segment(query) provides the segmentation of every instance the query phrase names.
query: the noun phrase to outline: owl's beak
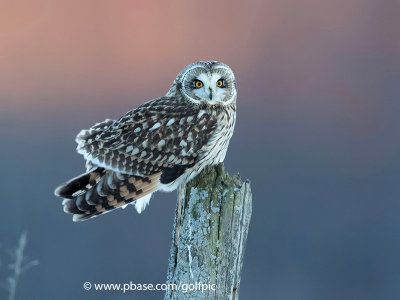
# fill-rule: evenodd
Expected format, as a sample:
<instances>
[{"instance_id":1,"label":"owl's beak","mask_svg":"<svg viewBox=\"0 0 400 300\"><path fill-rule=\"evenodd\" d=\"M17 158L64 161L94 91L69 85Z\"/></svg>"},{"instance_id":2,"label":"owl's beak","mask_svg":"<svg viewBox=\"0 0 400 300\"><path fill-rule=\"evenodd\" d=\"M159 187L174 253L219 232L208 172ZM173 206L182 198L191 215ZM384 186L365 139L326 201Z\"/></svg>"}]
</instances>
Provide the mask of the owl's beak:
<instances>
[{"instance_id":1,"label":"owl's beak","mask_svg":"<svg viewBox=\"0 0 400 300\"><path fill-rule=\"evenodd\" d=\"M212 90L210 87L209 92L209 99L212 100Z\"/></svg>"}]
</instances>

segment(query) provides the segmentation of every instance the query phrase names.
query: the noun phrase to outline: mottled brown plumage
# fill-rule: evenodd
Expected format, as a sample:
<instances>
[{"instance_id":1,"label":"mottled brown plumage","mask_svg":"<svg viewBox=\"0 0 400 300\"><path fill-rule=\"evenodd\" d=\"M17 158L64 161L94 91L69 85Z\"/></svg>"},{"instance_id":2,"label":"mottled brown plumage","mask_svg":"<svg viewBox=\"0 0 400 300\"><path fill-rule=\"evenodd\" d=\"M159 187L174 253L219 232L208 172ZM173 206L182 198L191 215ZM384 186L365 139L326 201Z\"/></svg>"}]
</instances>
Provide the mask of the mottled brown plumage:
<instances>
[{"instance_id":1,"label":"mottled brown plumage","mask_svg":"<svg viewBox=\"0 0 400 300\"><path fill-rule=\"evenodd\" d=\"M210 111L203 105L193 105L189 108L184 100L171 97L163 97L146 103L130 111L120 119L111 123L106 120L103 128L100 124L95 129L83 130L77 137L78 152L84 155L88 160L96 165L130 174L150 175L157 171L177 165L194 165L198 156L198 152L206 143L217 127L218 117Z\"/></svg>"},{"instance_id":2,"label":"mottled brown plumage","mask_svg":"<svg viewBox=\"0 0 400 300\"><path fill-rule=\"evenodd\" d=\"M87 172L59 187L55 194L66 199L63 203L65 212L74 213L74 221L83 220L125 205L139 199L143 200L136 203L138 211L142 211L148 202L152 192L159 190L173 190L181 183L187 181L201 171L207 164L215 164L223 161L234 128L236 113L236 96L235 81L232 71L224 64L217 62L200 62L188 66L178 75L169 91L165 96L145 103L127 113L118 120L106 120L80 132L76 138L78 153L82 154L86 160ZM191 85L196 80L200 80L204 87L199 88Z\"/></svg>"}]
</instances>

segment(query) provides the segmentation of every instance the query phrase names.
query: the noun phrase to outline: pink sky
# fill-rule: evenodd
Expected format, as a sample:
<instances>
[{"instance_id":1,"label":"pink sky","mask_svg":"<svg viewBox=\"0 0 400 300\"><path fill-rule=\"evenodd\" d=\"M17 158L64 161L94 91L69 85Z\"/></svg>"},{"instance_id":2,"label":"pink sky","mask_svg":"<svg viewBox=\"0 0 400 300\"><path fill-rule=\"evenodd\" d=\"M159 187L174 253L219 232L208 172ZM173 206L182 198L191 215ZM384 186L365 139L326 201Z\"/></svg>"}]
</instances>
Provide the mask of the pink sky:
<instances>
[{"instance_id":1,"label":"pink sky","mask_svg":"<svg viewBox=\"0 0 400 300\"><path fill-rule=\"evenodd\" d=\"M232 1L228 2L210 1L161 1L157 4L151 1L43 1L1 1L0 10L0 101L9 108L36 108L38 104L47 104L40 110L53 110L74 103L97 102L100 98L124 101L129 97L133 106L164 93L179 70L195 60L214 59L225 61L236 71L241 92L253 97L256 88L258 95L266 93L292 96L299 94L307 94L312 87L319 86L331 90L338 90L351 100L358 97L343 83L332 83L330 71L337 64L344 64L355 56L373 56L376 52L399 59L400 39L392 39L399 27L389 21L388 14L395 14L396 4L386 0L381 6L361 0L319 1Z\"/></svg>"}]
</instances>

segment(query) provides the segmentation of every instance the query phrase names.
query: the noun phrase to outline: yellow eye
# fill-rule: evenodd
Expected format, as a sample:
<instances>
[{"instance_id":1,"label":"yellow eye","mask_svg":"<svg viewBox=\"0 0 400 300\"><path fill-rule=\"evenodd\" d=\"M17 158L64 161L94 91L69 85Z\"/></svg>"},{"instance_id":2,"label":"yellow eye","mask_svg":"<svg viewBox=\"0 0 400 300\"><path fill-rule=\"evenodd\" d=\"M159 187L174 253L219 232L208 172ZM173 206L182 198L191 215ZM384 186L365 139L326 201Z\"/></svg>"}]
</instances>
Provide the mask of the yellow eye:
<instances>
[{"instance_id":1,"label":"yellow eye","mask_svg":"<svg viewBox=\"0 0 400 300\"><path fill-rule=\"evenodd\" d=\"M217 81L216 84L217 87L222 87L220 88L225 87L225 81L222 79L221 79Z\"/></svg>"},{"instance_id":2,"label":"yellow eye","mask_svg":"<svg viewBox=\"0 0 400 300\"><path fill-rule=\"evenodd\" d=\"M193 83L193 87L198 88L204 87L203 86L203 82L199 80L194 80Z\"/></svg>"}]
</instances>

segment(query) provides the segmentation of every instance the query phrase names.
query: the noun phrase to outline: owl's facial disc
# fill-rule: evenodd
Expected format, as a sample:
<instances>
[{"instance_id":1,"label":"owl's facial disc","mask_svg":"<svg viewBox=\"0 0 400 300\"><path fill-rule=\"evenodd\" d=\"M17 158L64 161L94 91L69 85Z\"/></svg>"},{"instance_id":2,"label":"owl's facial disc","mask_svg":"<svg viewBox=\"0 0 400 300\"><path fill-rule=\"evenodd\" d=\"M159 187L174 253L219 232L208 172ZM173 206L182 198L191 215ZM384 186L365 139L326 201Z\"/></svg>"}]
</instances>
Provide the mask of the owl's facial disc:
<instances>
[{"instance_id":1,"label":"owl's facial disc","mask_svg":"<svg viewBox=\"0 0 400 300\"><path fill-rule=\"evenodd\" d=\"M226 80L221 74L215 73L208 74L206 73L201 73L193 79L192 84L191 91L197 98L210 104L215 104L223 102L227 95L227 91Z\"/></svg>"},{"instance_id":2,"label":"owl's facial disc","mask_svg":"<svg viewBox=\"0 0 400 300\"><path fill-rule=\"evenodd\" d=\"M200 63L188 66L182 76L182 83L183 81L182 91L184 95L188 100L197 104L220 105L228 105L233 102L236 98L235 79L233 73L228 66L218 62L198 62Z\"/></svg>"}]
</instances>

